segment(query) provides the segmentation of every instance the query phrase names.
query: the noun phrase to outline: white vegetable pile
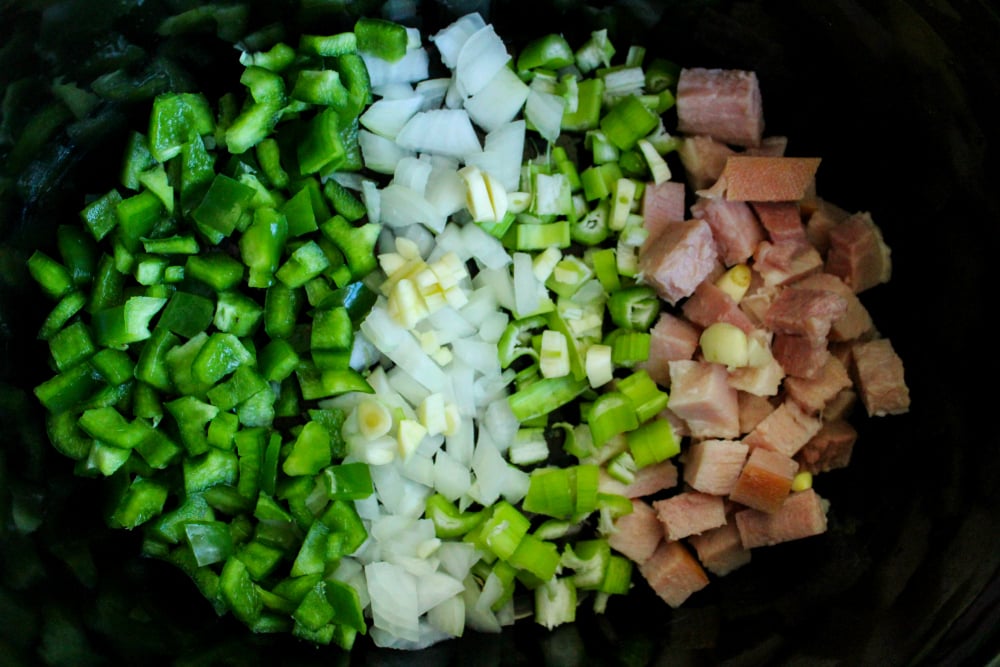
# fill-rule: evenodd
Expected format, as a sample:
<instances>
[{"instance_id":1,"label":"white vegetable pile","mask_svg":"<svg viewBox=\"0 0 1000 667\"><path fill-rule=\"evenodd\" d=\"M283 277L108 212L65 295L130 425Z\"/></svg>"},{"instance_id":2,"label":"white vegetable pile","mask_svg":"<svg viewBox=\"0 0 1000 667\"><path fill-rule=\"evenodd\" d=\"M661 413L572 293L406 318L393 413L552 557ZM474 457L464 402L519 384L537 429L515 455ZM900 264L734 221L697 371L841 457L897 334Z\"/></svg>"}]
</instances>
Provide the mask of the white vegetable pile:
<instances>
[{"instance_id":1,"label":"white vegetable pile","mask_svg":"<svg viewBox=\"0 0 1000 667\"><path fill-rule=\"evenodd\" d=\"M477 14L468 14L430 38L452 76L428 79L431 53L413 29L407 55L393 64L365 54L376 99L361 117L360 143L367 168L390 177L384 186L369 180L347 184L360 190L372 222L383 223L378 270L371 285L381 294L357 337L353 365L360 370L378 362L368 379L374 395L349 394L328 401L349 414L344 430L352 459L369 463L376 494L356 504L370 537L354 556L343 559L334 576L354 586L372 619L371 636L376 645L415 649L473 630L496 632L514 621L513 601L492 612L504 586L492 574L482 585L469 572L481 555L471 543L439 540L430 519L422 519L426 499L436 491L465 509L474 503L489 507L501 499L517 504L528 490L528 474L506 459L519 427L505 397L516 371L501 371L496 345L513 312L531 313L546 296L544 268L526 253L509 254L500 241L469 220L498 220L527 206L529 196L518 190L528 121L547 140L558 136L564 100L523 83L507 65L511 57L501 37Z\"/></svg>"}]
</instances>

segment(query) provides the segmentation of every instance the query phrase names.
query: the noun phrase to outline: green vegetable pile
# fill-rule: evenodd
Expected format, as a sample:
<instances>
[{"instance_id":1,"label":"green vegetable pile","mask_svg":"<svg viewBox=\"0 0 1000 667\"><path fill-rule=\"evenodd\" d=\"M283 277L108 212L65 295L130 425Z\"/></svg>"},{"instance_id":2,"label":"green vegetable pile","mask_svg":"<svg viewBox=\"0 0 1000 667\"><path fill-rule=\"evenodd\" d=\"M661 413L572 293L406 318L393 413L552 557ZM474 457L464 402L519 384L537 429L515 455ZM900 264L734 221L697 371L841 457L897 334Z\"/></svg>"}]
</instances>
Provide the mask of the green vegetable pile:
<instances>
[{"instance_id":1,"label":"green vegetable pile","mask_svg":"<svg viewBox=\"0 0 1000 667\"><path fill-rule=\"evenodd\" d=\"M294 630L299 635L348 647L365 627L356 593L348 586L319 580L324 563L356 549L367 535L350 500L371 494L371 481L364 464L335 464L344 457L341 411L316 407L316 400L348 391L372 391L349 363L354 331L375 297L361 281L375 267L374 248L380 226L362 222L364 207L350 191L324 176L363 168L357 142L358 116L371 100L367 71L357 49L373 43L379 48L405 32L402 26L363 18L352 31L332 38L303 38L297 50L283 44L245 59L241 81L247 93L210 100L202 93L165 93L154 98L147 132L131 135L118 185L84 206L80 223L59 225L57 259L37 250L27 261L31 274L55 304L38 335L48 343L55 375L35 389L47 412L47 432L56 450L77 461L77 474L108 477L118 493L108 522L123 529L145 526L144 553L171 561L186 571L221 612L228 610L256 631ZM323 490L324 513L314 517L315 487Z\"/></svg>"}]
</instances>

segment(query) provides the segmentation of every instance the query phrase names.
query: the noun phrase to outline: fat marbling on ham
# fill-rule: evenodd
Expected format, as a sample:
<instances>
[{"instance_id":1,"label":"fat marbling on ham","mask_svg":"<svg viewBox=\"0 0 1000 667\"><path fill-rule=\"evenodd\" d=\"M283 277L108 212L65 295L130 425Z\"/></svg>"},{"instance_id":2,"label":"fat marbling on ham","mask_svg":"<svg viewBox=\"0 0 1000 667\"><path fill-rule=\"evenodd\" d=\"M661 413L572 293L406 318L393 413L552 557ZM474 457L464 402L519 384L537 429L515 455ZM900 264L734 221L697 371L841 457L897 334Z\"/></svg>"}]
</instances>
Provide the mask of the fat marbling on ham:
<instances>
[{"instance_id":1,"label":"fat marbling on ham","mask_svg":"<svg viewBox=\"0 0 1000 667\"><path fill-rule=\"evenodd\" d=\"M859 435L849 420L855 403L861 403L870 417L907 412L910 402L900 357L878 330L858 294L890 279L890 250L869 212L851 213L822 198L816 185L820 158L789 156L787 137L764 138L759 85L753 72L685 68L678 83L678 154L687 182L648 184L642 200L644 223L650 235L640 251L638 280L655 288L665 304L650 334L650 354L639 367L669 393L669 403L657 418L668 419L685 444L676 465L660 463L638 471L630 484L603 475L600 490L630 497L634 511L615 520L608 539L612 547L635 561L650 587L669 604L676 607L709 583L709 575L723 576L749 562L751 549L825 533L828 504L812 486L812 478L848 465ZM746 363L729 365L709 362L701 345L701 333L718 321L732 324L746 336ZM744 292L718 282L725 269L740 264L750 268L750 284Z\"/></svg>"}]
</instances>

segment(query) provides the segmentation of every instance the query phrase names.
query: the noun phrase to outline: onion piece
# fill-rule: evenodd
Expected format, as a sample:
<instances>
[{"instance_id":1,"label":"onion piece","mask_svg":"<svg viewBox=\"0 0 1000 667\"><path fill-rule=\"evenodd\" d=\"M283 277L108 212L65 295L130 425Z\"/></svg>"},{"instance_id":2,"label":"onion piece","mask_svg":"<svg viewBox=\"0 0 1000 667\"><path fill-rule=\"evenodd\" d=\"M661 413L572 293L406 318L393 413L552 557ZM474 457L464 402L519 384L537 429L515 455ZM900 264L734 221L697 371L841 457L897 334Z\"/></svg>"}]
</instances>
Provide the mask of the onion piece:
<instances>
[{"instance_id":1,"label":"onion piece","mask_svg":"<svg viewBox=\"0 0 1000 667\"><path fill-rule=\"evenodd\" d=\"M470 36L486 26L484 19L478 12L471 12L460 17L444 28L440 30L430 37L430 41L435 45L445 66L452 70L456 67L461 49Z\"/></svg>"},{"instance_id":2,"label":"onion piece","mask_svg":"<svg viewBox=\"0 0 1000 667\"><path fill-rule=\"evenodd\" d=\"M509 67L501 67L488 83L479 91L465 100L464 106L473 121L479 126L489 132L513 120L521 110L528 97L529 87Z\"/></svg>"},{"instance_id":3,"label":"onion piece","mask_svg":"<svg viewBox=\"0 0 1000 667\"><path fill-rule=\"evenodd\" d=\"M424 101L422 96L414 94L408 97L392 98L383 98L374 102L359 118L361 126L374 133L393 140L409 120L422 108Z\"/></svg>"},{"instance_id":4,"label":"onion piece","mask_svg":"<svg viewBox=\"0 0 1000 667\"><path fill-rule=\"evenodd\" d=\"M496 33L492 25L487 25L471 35L462 46L454 70L454 74L457 90L465 97L474 95L486 87L491 80L511 59L504 42Z\"/></svg>"},{"instance_id":5,"label":"onion piece","mask_svg":"<svg viewBox=\"0 0 1000 667\"><path fill-rule=\"evenodd\" d=\"M479 139L468 115L464 109L435 109L417 113L405 124L396 137L397 144L403 149L418 152L425 152L457 158L461 158L481 151Z\"/></svg>"}]
</instances>

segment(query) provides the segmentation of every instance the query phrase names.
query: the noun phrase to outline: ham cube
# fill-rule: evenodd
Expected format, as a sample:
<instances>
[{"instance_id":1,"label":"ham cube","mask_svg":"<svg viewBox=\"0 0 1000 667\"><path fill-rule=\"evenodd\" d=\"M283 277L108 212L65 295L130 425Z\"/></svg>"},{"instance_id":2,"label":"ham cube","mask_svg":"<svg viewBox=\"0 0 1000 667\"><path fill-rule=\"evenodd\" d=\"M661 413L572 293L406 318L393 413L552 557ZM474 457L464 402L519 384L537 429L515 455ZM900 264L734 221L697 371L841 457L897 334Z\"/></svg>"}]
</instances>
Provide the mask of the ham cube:
<instances>
[{"instance_id":1,"label":"ham cube","mask_svg":"<svg viewBox=\"0 0 1000 667\"><path fill-rule=\"evenodd\" d=\"M685 221L686 201L686 189L683 183L672 181L665 181L658 184L652 182L646 183L643 193L642 207L643 223L650 236L658 235L667 223Z\"/></svg>"},{"instance_id":2,"label":"ham cube","mask_svg":"<svg viewBox=\"0 0 1000 667\"><path fill-rule=\"evenodd\" d=\"M826 362L812 378L793 377L785 381L786 398L798 405L806 414L817 414L824 410L826 404L844 390L851 386L851 380L847 370L837 357L829 355Z\"/></svg>"},{"instance_id":3,"label":"ham cube","mask_svg":"<svg viewBox=\"0 0 1000 667\"><path fill-rule=\"evenodd\" d=\"M891 251L884 241L880 230L868 212L860 212L854 214L831 230L829 236L830 247L826 258L826 271L840 277L856 294L875 286L888 281L891 276Z\"/></svg>"},{"instance_id":4,"label":"ham cube","mask_svg":"<svg viewBox=\"0 0 1000 667\"><path fill-rule=\"evenodd\" d=\"M796 454L795 459L799 464L801 470L815 474L845 467L849 464L854 445L858 435L856 430L850 423L843 419L837 419L833 421L824 422L818 433Z\"/></svg>"},{"instance_id":5,"label":"ham cube","mask_svg":"<svg viewBox=\"0 0 1000 667\"><path fill-rule=\"evenodd\" d=\"M699 68L686 68L681 70L678 80L676 105L679 132L688 135L708 135L721 142L741 146L757 146L761 142L764 126L762 99L758 80L754 71Z\"/></svg>"},{"instance_id":6,"label":"ham cube","mask_svg":"<svg viewBox=\"0 0 1000 667\"><path fill-rule=\"evenodd\" d=\"M821 338L817 339L803 336L786 334L776 334L772 344L772 352L775 358L785 371L788 376L809 378L815 376L822 368L830 356L826 339Z\"/></svg>"},{"instance_id":7,"label":"ham cube","mask_svg":"<svg viewBox=\"0 0 1000 667\"><path fill-rule=\"evenodd\" d=\"M662 298L672 305L691 294L700 283L715 269L718 256L710 227L704 221L691 220L667 224L660 234L649 237L640 250L639 267L642 280L656 289Z\"/></svg>"},{"instance_id":8,"label":"ham cube","mask_svg":"<svg viewBox=\"0 0 1000 667\"><path fill-rule=\"evenodd\" d=\"M791 458L777 452L758 447L751 450L746 463L729 496L730 500L765 513L773 513L778 511L790 493L792 481L798 470L798 463Z\"/></svg>"},{"instance_id":9,"label":"ham cube","mask_svg":"<svg viewBox=\"0 0 1000 667\"><path fill-rule=\"evenodd\" d=\"M753 430L764 418L774 411L775 406L767 396L758 395L743 391L738 391L738 397L740 430L741 434L746 434Z\"/></svg>"},{"instance_id":10,"label":"ham cube","mask_svg":"<svg viewBox=\"0 0 1000 667\"><path fill-rule=\"evenodd\" d=\"M669 605L674 608L681 606L691 595L708 585L709 579L706 573L697 560L682 543L663 540L649 559L639 564L639 571L655 593Z\"/></svg>"},{"instance_id":11,"label":"ham cube","mask_svg":"<svg viewBox=\"0 0 1000 667\"><path fill-rule=\"evenodd\" d=\"M790 495L776 512L770 513L752 509L743 510L736 513L734 519L744 547L748 549L771 545L821 534L827 530L827 503L812 488Z\"/></svg>"},{"instance_id":12,"label":"ham cube","mask_svg":"<svg viewBox=\"0 0 1000 667\"><path fill-rule=\"evenodd\" d=\"M837 293L846 300L846 309L845 314L832 323L829 335L831 341L848 341L869 336L874 330L873 321L868 311L861 301L851 288L844 283L839 277L827 272L818 272L810 275L795 282L792 286L798 288L822 289Z\"/></svg>"},{"instance_id":13,"label":"ham cube","mask_svg":"<svg viewBox=\"0 0 1000 667\"><path fill-rule=\"evenodd\" d=\"M718 182L710 188L711 196L718 196L724 192L725 199L737 201L765 202L800 201L809 194L814 184L815 175L821 162L821 158L749 156L736 154L728 159Z\"/></svg>"},{"instance_id":14,"label":"ham cube","mask_svg":"<svg viewBox=\"0 0 1000 667\"><path fill-rule=\"evenodd\" d=\"M603 493L611 493L620 495L630 498L638 498L651 495L660 491L676 487L678 480L678 471L676 467L670 460L667 460L640 468L636 471L634 480L630 484L625 484L608 475L602 468L599 480L599 490Z\"/></svg>"},{"instance_id":15,"label":"ham cube","mask_svg":"<svg viewBox=\"0 0 1000 667\"><path fill-rule=\"evenodd\" d=\"M834 421L840 419L845 419L849 417L858 399L857 393L854 391L853 386L843 390L827 403L823 410L823 419L827 421Z\"/></svg>"},{"instance_id":16,"label":"ham cube","mask_svg":"<svg viewBox=\"0 0 1000 667\"><path fill-rule=\"evenodd\" d=\"M750 448L746 444L737 441L712 439L699 442L691 445L686 454L683 477L686 484L697 491L722 496L729 494L741 473Z\"/></svg>"},{"instance_id":17,"label":"ham cube","mask_svg":"<svg viewBox=\"0 0 1000 667\"><path fill-rule=\"evenodd\" d=\"M699 439L706 438L734 439L739 436L739 409L736 389L730 386L725 366L718 364L700 361L670 361L669 365L670 379L670 411L683 420L692 436Z\"/></svg>"},{"instance_id":18,"label":"ham cube","mask_svg":"<svg viewBox=\"0 0 1000 667\"><path fill-rule=\"evenodd\" d=\"M888 338L881 338L855 345L852 349L854 368L861 400L869 416L880 416L905 413L909 411L910 400L909 391L905 381L903 363Z\"/></svg>"},{"instance_id":19,"label":"ham cube","mask_svg":"<svg viewBox=\"0 0 1000 667\"><path fill-rule=\"evenodd\" d=\"M632 499L633 512L617 517L614 523L614 530L608 537L609 546L636 563L642 563L649 559L663 539L664 535L663 526L658 517L656 512L649 503L639 499Z\"/></svg>"},{"instance_id":20,"label":"ham cube","mask_svg":"<svg viewBox=\"0 0 1000 667\"><path fill-rule=\"evenodd\" d=\"M821 426L821 420L817 417L807 413L794 401L786 399L772 412L759 423L743 440L749 447L766 449L780 453L787 457L792 457L816 434Z\"/></svg>"},{"instance_id":21,"label":"ham cube","mask_svg":"<svg viewBox=\"0 0 1000 667\"><path fill-rule=\"evenodd\" d=\"M815 247L825 256L829 248L829 234L835 227L848 218L850 214L843 209L825 200L820 199L815 209L810 214L806 223L806 233L809 243Z\"/></svg>"},{"instance_id":22,"label":"ham cube","mask_svg":"<svg viewBox=\"0 0 1000 667\"><path fill-rule=\"evenodd\" d=\"M711 228L721 260L727 267L747 261L753 254L760 242L764 240L764 231L748 205L744 202L737 202L701 197L692 205L691 211L693 218L705 220Z\"/></svg>"},{"instance_id":23,"label":"ham cube","mask_svg":"<svg viewBox=\"0 0 1000 667\"><path fill-rule=\"evenodd\" d=\"M762 241L754 251L754 269L761 277L766 286L783 286L823 270L823 259L817 250L810 245L799 243L773 243L769 241Z\"/></svg>"},{"instance_id":24,"label":"ham cube","mask_svg":"<svg viewBox=\"0 0 1000 667\"><path fill-rule=\"evenodd\" d=\"M847 307L846 300L836 293L826 290L790 288L781 290L765 314L765 324L772 330L778 333L801 335L816 339L826 339L834 322L844 315Z\"/></svg>"},{"instance_id":25,"label":"ham cube","mask_svg":"<svg viewBox=\"0 0 1000 667\"><path fill-rule=\"evenodd\" d=\"M686 320L664 311L650 331L650 349L648 359L639 365L645 369L652 379L663 386L669 386L670 382L668 362L692 359L698 347L700 334L699 329Z\"/></svg>"},{"instance_id":26,"label":"ham cube","mask_svg":"<svg viewBox=\"0 0 1000 667\"><path fill-rule=\"evenodd\" d=\"M707 136L693 136L682 139L676 151L684 169L689 187L693 190L702 190L708 188L716 182L721 175L727 159L736 152L730 147Z\"/></svg>"},{"instance_id":27,"label":"ham cube","mask_svg":"<svg viewBox=\"0 0 1000 667\"><path fill-rule=\"evenodd\" d=\"M705 328L716 322L723 322L734 325L749 334L755 327L753 322L739 307L736 301L727 293L713 282L705 281L700 284L682 306L682 312L687 319L699 326Z\"/></svg>"},{"instance_id":28,"label":"ham cube","mask_svg":"<svg viewBox=\"0 0 1000 667\"><path fill-rule=\"evenodd\" d=\"M726 520L724 501L721 496L697 492L684 492L669 498L653 501L652 505L664 527L667 540L679 540L694 534L698 534L725 524Z\"/></svg>"},{"instance_id":29,"label":"ham cube","mask_svg":"<svg viewBox=\"0 0 1000 667\"><path fill-rule=\"evenodd\" d=\"M724 576L750 562L751 558L751 551L743 546L742 540L736 522L732 521L723 526L689 538L688 542L693 547L702 566L710 572L718 576Z\"/></svg>"},{"instance_id":30,"label":"ham cube","mask_svg":"<svg viewBox=\"0 0 1000 667\"><path fill-rule=\"evenodd\" d=\"M772 242L777 244L786 243L808 244L806 230L802 220L799 205L794 202L752 202L750 205Z\"/></svg>"}]
</instances>

